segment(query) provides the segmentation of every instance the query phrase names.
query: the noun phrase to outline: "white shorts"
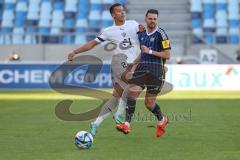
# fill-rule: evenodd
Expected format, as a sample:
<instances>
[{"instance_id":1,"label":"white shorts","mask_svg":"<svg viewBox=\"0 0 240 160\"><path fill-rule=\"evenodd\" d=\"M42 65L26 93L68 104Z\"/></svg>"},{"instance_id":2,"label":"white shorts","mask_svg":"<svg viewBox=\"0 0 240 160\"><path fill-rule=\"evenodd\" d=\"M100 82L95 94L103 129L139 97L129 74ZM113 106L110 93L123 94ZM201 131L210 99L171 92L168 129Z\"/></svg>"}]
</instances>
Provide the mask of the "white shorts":
<instances>
[{"instance_id":1,"label":"white shorts","mask_svg":"<svg viewBox=\"0 0 240 160\"><path fill-rule=\"evenodd\" d=\"M116 83L118 84L123 88L125 88L128 84L121 79L122 74L126 71L128 63L127 65L127 56L124 54L117 54L112 57L111 67L111 71L112 77L113 87Z\"/></svg>"}]
</instances>

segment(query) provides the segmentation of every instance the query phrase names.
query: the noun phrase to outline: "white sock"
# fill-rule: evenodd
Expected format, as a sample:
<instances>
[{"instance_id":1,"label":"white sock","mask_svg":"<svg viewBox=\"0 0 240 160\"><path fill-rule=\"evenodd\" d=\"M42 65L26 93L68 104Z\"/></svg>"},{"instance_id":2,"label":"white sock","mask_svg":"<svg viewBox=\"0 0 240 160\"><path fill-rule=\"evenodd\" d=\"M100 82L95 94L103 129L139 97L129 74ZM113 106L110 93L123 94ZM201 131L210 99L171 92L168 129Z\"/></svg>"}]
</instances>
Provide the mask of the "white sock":
<instances>
[{"instance_id":1,"label":"white sock","mask_svg":"<svg viewBox=\"0 0 240 160\"><path fill-rule=\"evenodd\" d=\"M115 116L117 116L122 115L126 108L126 102L123 100L121 98L119 103L117 113L116 111Z\"/></svg>"},{"instance_id":2,"label":"white sock","mask_svg":"<svg viewBox=\"0 0 240 160\"><path fill-rule=\"evenodd\" d=\"M111 113L109 112L105 114L98 117L97 118L93 123L98 126L100 126L100 125L107 117L111 115Z\"/></svg>"},{"instance_id":3,"label":"white sock","mask_svg":"<svg viewBox=\"0 0 240 160\"><path fill-rule=\"evenodd\" d=\"M103 105L101 110L97 118L94 122L95 125L99 126L107 117L111 115L111 113L114 109L116 106L118 102L118 98L113 96L112 98L111 98Z\"/></svg>"},{"instance_id":4,"label":"white sock","mask_svg":"<svg viewBox=\"0 0 240 160\"><path fill-rule=\"evenodd\" d=\"M129 122L125 122L125 124L129 127L130 127L130 123Z\"/></svg>"},{"instance_id":5,"label":"white sock","mask_svg":"<svg viewBox=\"0 0 240 160\"><path fill-rule=\"evenodd\" d=\"M129 91L130 85L127 85L124 89L123 94L122 92L122 97L120 98L120 102L119 103L117 113L116 111L115 116L118 116L123 114L126 109L127 103L126 105L127 96Z\"/></svg>"},{"instance_id":6,"label":"white sock","mask_svg":"<svg viewBox=\"0 0 240 160\"><path fill-rule=\"evenodd\" d=\"M161 125L162 125L165 119L164 115L161 121L158 121L158 124Z\"/></svg>"}]
</instances>

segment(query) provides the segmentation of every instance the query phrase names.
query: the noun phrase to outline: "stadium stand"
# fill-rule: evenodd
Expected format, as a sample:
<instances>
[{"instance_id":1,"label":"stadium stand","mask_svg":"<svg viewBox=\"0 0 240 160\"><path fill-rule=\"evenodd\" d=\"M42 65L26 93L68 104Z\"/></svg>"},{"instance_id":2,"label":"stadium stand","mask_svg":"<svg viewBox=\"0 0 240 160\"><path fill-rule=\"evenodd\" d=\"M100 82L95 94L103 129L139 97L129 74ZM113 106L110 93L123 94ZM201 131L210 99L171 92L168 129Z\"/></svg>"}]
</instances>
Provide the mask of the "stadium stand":
<instances>
[{"instance_id":1,"label":"stadium stand","mask_svg":"<svg viewBox=\"0 0 240 160\"><path fill-rule=\"evenodd\" d=\"M0 0L0 22L1 26L0 35L0 44L2 45L11 44L15 45L22 44L82 44L93 37L101 28L109 26L113 23L111 16L108 11L110 5L115 2L125 3L125 0L17 0Z\"/></svg>"},{"instance_id":2,"label":"stadium stand","mask_svg":"<svg viewBox=\"0 0 240 160\"><path fill-rule=\"evenodd\" d=\"M199 54L202 49L207 48L213 48L219 51L218 61L222 63L235 63L236 51L239 50L240 37L239 0L167 0L150 0L146 1L132 0L127 1L125 0L0 0L0 43L1 51L0 58L13 51L21 52L22 60L64 60L66 57L66 52L94 38L101 29L106 27L112 25L113 21L108 9L111 4L115 2L119 2L126 5L127 13L127 19L133 19L140 23L144 23L144 15L148 8L153 8L158 9L160 13L160 21L159 26L167 32L171 42L172 48L171 52L173 56L173 64L176 58L186 58L194 60L188 63L195 63L199 61ZM37 53L31 57L33 51Z\"/></svg>"},{"instance_id":3,"label":"stadium stand","mask_svg":"<svg viewBox=\"0 0 240 160\"><path fill-rule=\"evenodd\" d=\"M239 30L240 26L240 14L239 10L240 2L239 0L201 0L195 1L197 0L191 0L191 9L190 9L192 17L192 34L193 32L192 42L196 44L200 43L213 44L229 44L238 45L239 43L240 34Z\"/></svg>"}]
</instances>

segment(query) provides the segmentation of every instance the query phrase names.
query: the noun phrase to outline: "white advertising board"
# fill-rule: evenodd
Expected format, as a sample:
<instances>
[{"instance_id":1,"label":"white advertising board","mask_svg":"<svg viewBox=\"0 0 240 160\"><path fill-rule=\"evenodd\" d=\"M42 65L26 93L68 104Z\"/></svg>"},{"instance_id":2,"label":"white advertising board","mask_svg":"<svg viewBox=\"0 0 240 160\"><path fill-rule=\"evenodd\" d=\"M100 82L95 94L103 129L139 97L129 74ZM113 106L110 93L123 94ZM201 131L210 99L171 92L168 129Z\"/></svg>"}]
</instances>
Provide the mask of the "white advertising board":
<instances>
[{"instance_id":1,"label":"white advertising board","mask_svg":"<svg viewBox=\"0 0 240 160\"><path fill-rule=\"evenodd\" d=\"M174 90L240 90L240 65L168 65L168 70L167 74L166 81L171 83L172 85L173 83Z\"/></svg>"}]
</instances>

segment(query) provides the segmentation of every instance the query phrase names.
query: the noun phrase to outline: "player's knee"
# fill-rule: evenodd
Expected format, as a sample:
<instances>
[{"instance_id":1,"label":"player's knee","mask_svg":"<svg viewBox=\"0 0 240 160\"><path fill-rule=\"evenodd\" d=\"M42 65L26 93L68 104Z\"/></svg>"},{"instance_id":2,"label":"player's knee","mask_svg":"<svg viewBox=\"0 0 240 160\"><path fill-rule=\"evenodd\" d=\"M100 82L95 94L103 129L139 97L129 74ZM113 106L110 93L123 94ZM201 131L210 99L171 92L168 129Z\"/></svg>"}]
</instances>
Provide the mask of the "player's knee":
<instances>
[{"instance_id":1,"label":"player's knee","mask_svg":"<svg viewBox=\"0 0 240 160\"><path fill-rule=\"evenodd\" d=\"M155 104L155 100L151 99L145 99L145 105L149 110L153 110L152 109Z\"/></svg>"},{"instance_id":2,"label":"player's knee","mask_svg":"<svg viewBox=\"0 0 240 160\"><path fill-rule=\"evenodd\" d=\"M112 95L116 97L121 97L123 92L123 88L117 83L114 85L114 90Z\"/></svg>"},{"instance_id":3,"label":"player's knee","mask_svg":"<svg viewBox=\"0 0 240 160\"><path fill-rule=\"evenodd\" d=\"M139 86L134 86L136 85L132 86L129 88L128 95L128 97L134 98L135 99L139 96L143 89Z\"/></svg>"}]
</instances>

